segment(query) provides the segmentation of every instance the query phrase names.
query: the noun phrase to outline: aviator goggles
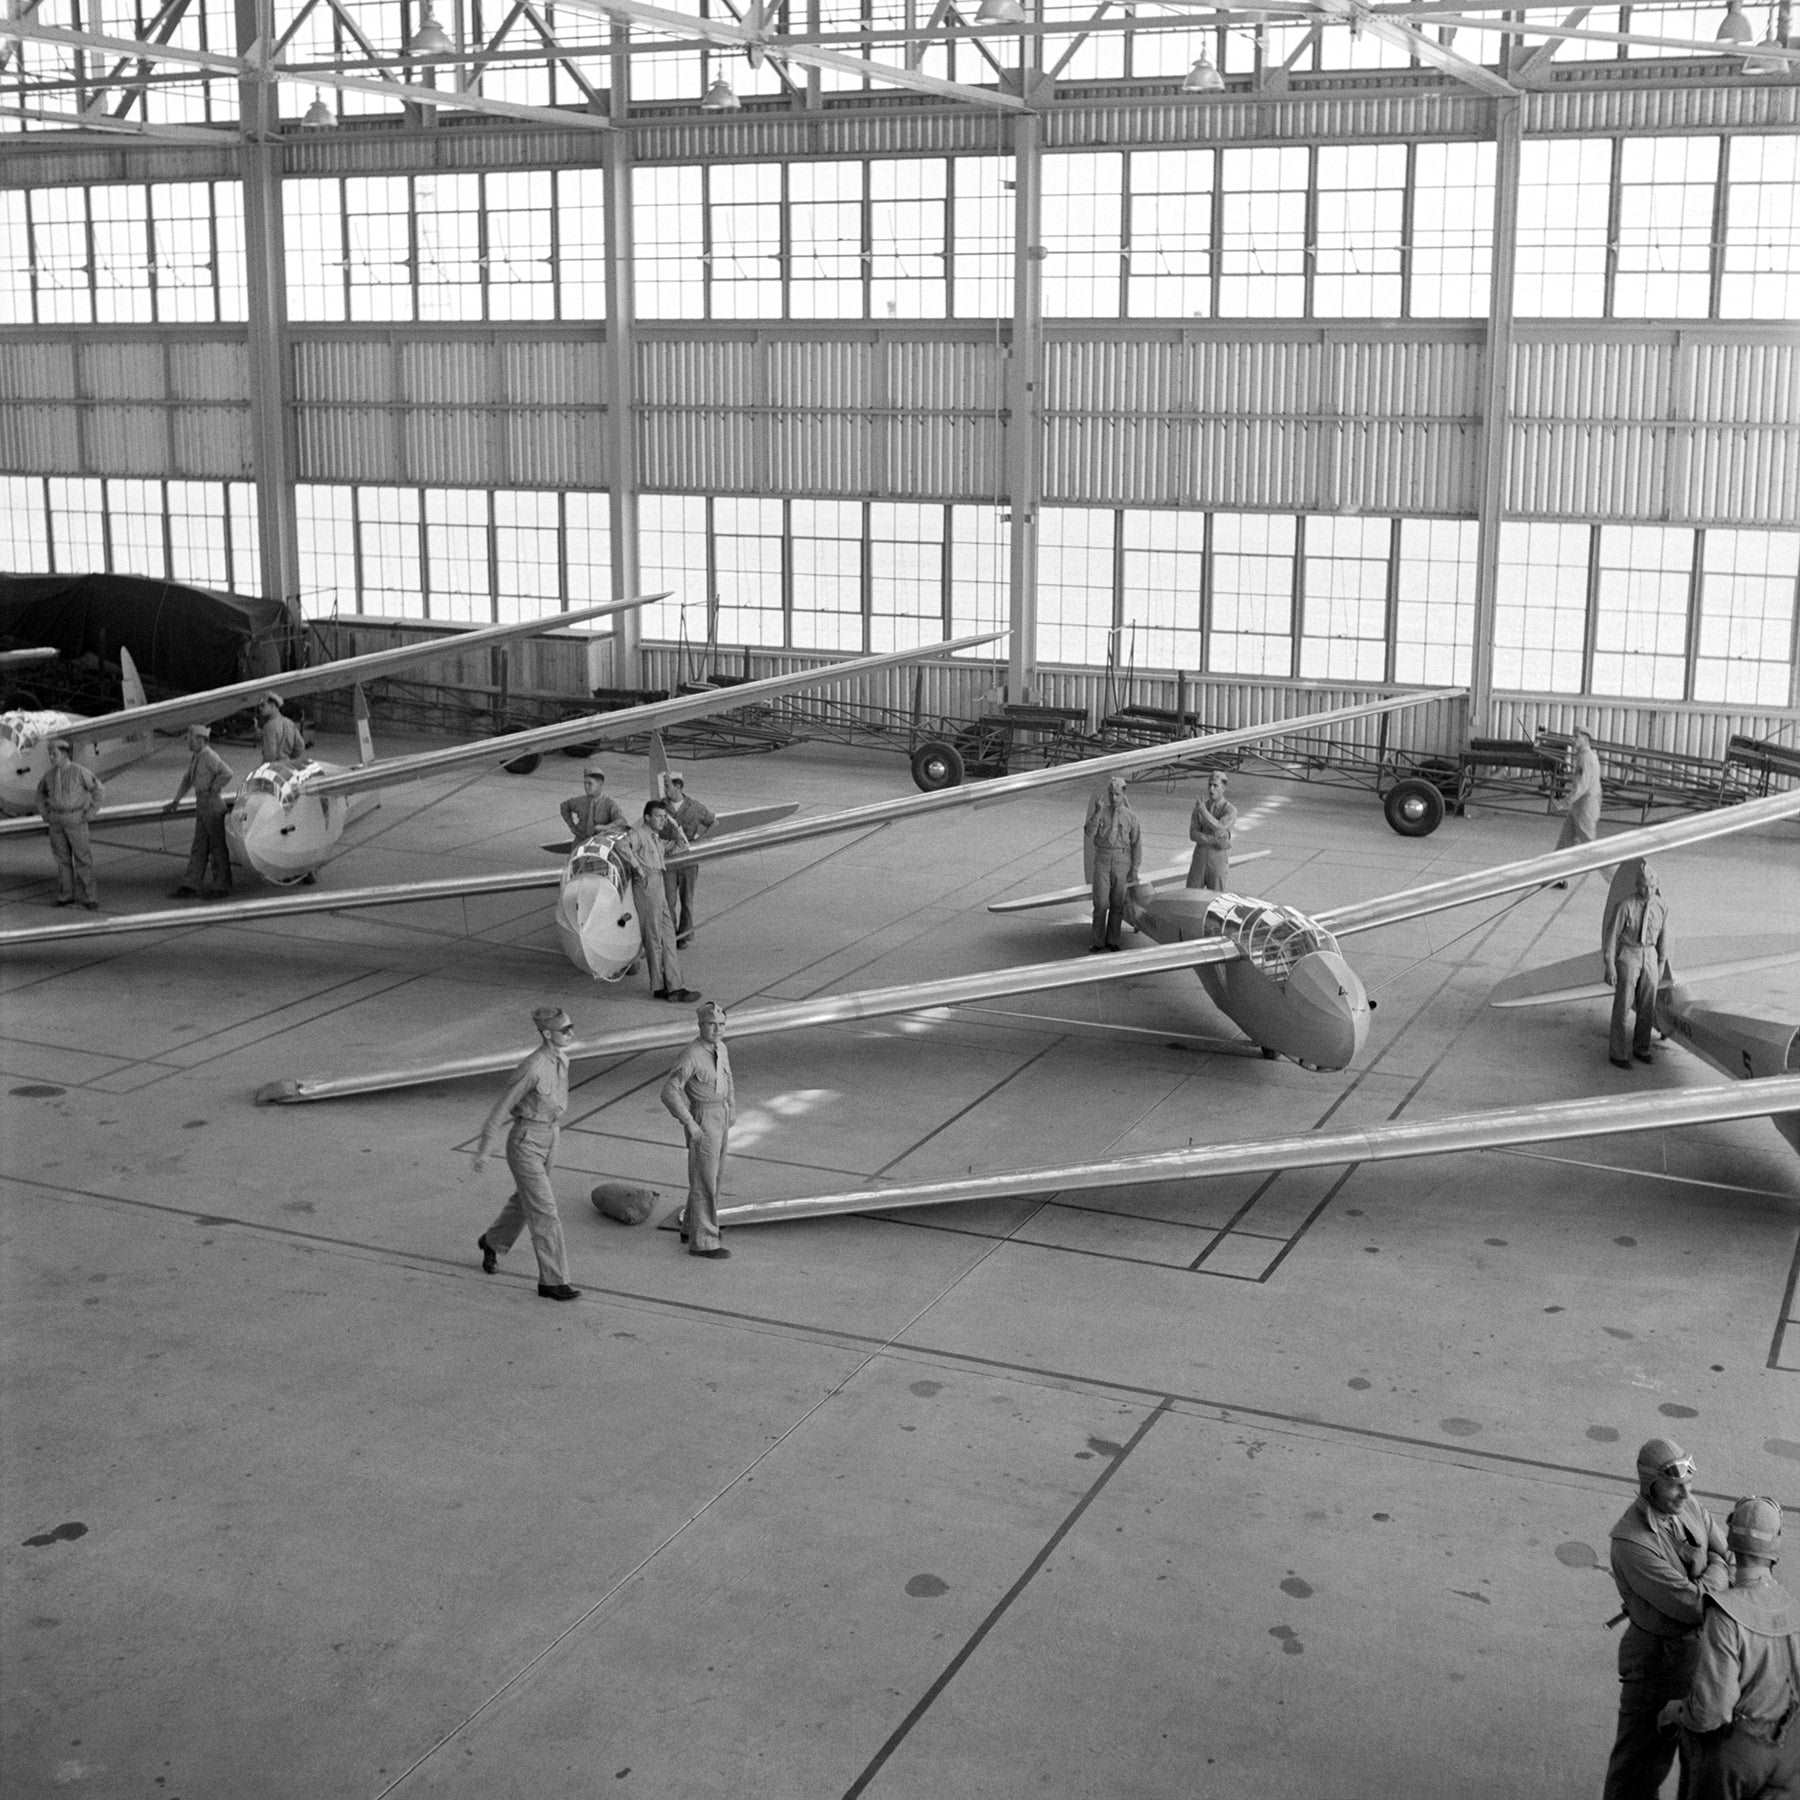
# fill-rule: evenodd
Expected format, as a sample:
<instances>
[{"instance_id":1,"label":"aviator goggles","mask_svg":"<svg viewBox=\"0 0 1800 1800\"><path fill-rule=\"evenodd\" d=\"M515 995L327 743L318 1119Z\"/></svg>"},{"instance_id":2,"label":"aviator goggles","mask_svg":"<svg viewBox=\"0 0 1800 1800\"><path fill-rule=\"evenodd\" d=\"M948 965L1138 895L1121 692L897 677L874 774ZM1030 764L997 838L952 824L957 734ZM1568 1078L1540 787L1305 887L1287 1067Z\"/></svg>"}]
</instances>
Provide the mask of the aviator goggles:
<instances>
[{"instance_id":1,"label":"aviator goggles","mask_svg":"<svg viewBox=\"0 0 1800 1800\"><path fill-rule=\"evenodd\" d=\"M1696 1461L1691 1457L1683 1457L1664 1464L1656 1470L1656 1478L1689 1481L1696 1476Z\"/></svg>"}]
</instances>

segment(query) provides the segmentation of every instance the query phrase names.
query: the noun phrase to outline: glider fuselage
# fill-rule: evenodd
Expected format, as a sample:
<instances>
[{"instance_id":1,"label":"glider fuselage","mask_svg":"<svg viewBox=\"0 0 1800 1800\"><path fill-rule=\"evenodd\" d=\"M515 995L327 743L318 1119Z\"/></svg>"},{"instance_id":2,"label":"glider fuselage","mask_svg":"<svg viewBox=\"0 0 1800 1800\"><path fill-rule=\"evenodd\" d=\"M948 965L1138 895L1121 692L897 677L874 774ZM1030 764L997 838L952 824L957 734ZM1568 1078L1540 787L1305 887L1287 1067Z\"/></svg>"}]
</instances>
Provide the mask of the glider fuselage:
<instances>
[{"instance_id":1,"label":"glider fuselage","mask_svg":"<svg viewBox=\"0 0 1800 1800\"><path fill-rule=\"evenodd\" d=\"M83 735L88 721L82 716L52 709L0 713L0 814L19 818L37 813L37 786L50 765L49 743L62 736L72 740L74 760L102 779L152 754L157 745L149 731L134 737L97 738Z\"/></svg>"}]
</instances>

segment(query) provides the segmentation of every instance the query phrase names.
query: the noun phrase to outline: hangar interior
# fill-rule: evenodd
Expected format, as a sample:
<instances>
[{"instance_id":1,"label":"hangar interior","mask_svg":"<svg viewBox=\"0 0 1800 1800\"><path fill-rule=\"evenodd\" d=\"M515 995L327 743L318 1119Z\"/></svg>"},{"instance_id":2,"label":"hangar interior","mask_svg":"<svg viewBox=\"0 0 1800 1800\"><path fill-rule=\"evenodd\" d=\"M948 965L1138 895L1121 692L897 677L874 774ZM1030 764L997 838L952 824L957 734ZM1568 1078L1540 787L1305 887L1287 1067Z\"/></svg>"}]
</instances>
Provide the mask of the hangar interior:
<instances>
[{"instance_id":1,"label":"hangar interior","mask_svg":"<svg viewBox=\"0 0 1800 1800\"><path fill-rule=\"evenodd\" d=\"M1039 702L1098 719L1125 698L1231 727L1415 686L1459 689L1386 740L1425 752L1573 728L1695 760L1800 735L1800 62L1786 1L1579 8L1309 0L1239 9L1104 0L836 6L245 0L157 7L36 0L0 20L0 564L15 574L121 573L278 597L341 650L656 593L639 616L518 653L529 689L671 688L708 666L761 675L1006 627L1005 645L866 683L868 709ZM1800 1507L1800 1185L1792 1150L1762 1121L1495 1152L732 1230L728 1265L683 1258L667 1222L685 1177L652 1055L577 1068L559 1178L581 1305L538 1305L525 1246L488 1279L472 1246L504 1188L469 1159L493 1086L448 1084L310 1110L253 1107L265 1082L527 1041L531 1006L557 1000L585 1027L666 1017L637 980L601 989L559 960L542 900L522 894L0 952L6 1070L0 1768L8 1794L1539 1795L1597 1788L1616 1705L1605 1542L1641 1438L1679 1437L1716 1512L1751 1491ZM1594 879L1370 934L1353 955L1379 1006L1366 1056L1336 1076L1255 1057L1184 975L745 1043L728 1196L757 1198L1714 1080L1667 1044L1650 1070L1611 1071L1594 1009L1491 1010L1500 978L1595 946L1604 883ZM984 910L1077 877L1079 799L1046 795L709 868L688 981L732 1008L1083 951L1085 919ZM1420 839L1388 832L1374 804L1267 772L1236 781L1256 892L1314 909L1534 854L1552 840L1545 808L1479 804ZM321 881L406 881L541 862L573 764L396 790ZM1799 886L1790 824L1661 863L1677 944L1791 925ZM807 745L688 765L709 804L832 807L906 791L905 764L867 749ZM108 912L159 905L187 833L101 831L97 875ZM37 920L53 892L42 850L0 845L0 931ZM1800 1022L1793 963L1717 980L1721 1010ZM1186 854L1192 778L1133 785L1157 860ZM656 1186L656 1221L615 1227L584 1198L603 1177ZM183 766L173 746L108 783L119 800L166 800ZM640 756L605 753L616 795L647 791ZM377 717L380 752L430 748Z\"/></svg>"}]
</instances>

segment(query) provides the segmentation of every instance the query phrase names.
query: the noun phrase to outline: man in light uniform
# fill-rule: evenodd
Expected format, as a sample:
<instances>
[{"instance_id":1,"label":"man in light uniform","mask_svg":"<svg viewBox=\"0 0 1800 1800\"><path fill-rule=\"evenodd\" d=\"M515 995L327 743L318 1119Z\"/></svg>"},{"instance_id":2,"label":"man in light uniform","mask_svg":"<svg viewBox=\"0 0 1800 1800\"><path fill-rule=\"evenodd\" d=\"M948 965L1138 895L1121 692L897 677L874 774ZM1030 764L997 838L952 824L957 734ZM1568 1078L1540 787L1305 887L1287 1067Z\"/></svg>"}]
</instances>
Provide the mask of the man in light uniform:
<instances>
[{"instance_id":1,"label":"man in light uniform","mask_svg":"<svg viewBox=\"0 0 1800 1800\"><path fill-rule=\"evenodd\" d=\"M1589 732L1585 727L1575 727L1572 746L1573 766L1571 788L1558 807L1564 814L1564 821L1553 849L1559 850L1594 841L1597 833L1601 800L1601 781L1599 760ZM1567 880L1559 880L1552 885L1558 888L1567 888Z\"/></svg>"},{"instance_id":2,"label":"man in light uniform","mask_svg":"<svg viewBox=\"0 0 1800 1800\"><path fill-rule=\"evenodd\" d=\"M684 776L672 772L667 776L669 817L684 833L690 845L697 843L716 826L716 815L699 800L686 794ZM668 906L674 919L677 946L689 943L697 932L694 911L698 866L689 865L665 871Z\"/></svg>"},{"instance_id":3,"label":"man in light uniform","mask_svg":"<svg viewBox=\"0 0 1800 1800\"><path fill-rule=\"evenodd\" d=\"M304 736L298 724L283 713L279 696L270 691L258 704L259 746L261 761L266 764L304 765L308 759Z\"/></svg>"},{"instance_id":4,"label":"man in light uniform","mask_svg":"<svg viewBox=\"0 0 1800 1800\"><path fill-rule=\"evenodd\" d=\"M484 1122L472 1167L479 1174L490 1155L492 1137L503 1117L512 1117L504 1153L516 1187L498 1216L478 1239L484 1273L494 1273L498 1257L508 1251L528 1226L539 1268L538 1296L563 1302L578 1299L580 1291L568 1284L566 1249L550 1173L559 1136L559 1121L568 1104L568 1046L575 1028L561 1007L539 1007L532 1015L541 1043L514 1070L508 1084Z\"/></svg>"},{"instance_id":5,"label":"man in light uniform","mask_svg":"<svg viewBox=\"0 0 1800 1800\"><path fill-rule=\"evenodd\" d=\"M221 897L231 892L233 881L225 824L227 813L226 794L234 772L210 746L208 727L191 724L185 735L191 759L173 798L164 807L165 814L173 814L190 788L195 795L195 822L189 860L181 882L169 897Z\"/></svg>"},{"instance_id":6,"label":"man in light uniform","mask_svg":"<svg viewBox=\"0 0 1800 1800\"><path fill-rule=\"evenodd\" d=\"M1141 857L1141 824L1126 796L1125 778L1116 774L1108 779L1105 794L1092 797L1084 825L1084 871L1091 883L1093 908L1090 953L1121 950L1119 937L1132 887L1137 883Z\"/></svg>"},{"instance_id":7,"label":"man in light uniform","mask_svg":"<svg viewBox=\"0 0 1800 1800\"><path fill-rule=\"evenodd\" d=\"M698 1008L698 1036L682 1053L659 1092L662 1104L682 1125L688 1147L688 1197L681 1221L683 1240L689 1242L689 1254L721 1260L731 1255L720 1241L717 1207L730 1127L735 1119L735 1088L728 1051L723 1040L726 1012L715 1002L707 1001Z\"/></svg>"},{"instance_id":8,"label":"man in light uniform","mask_svg":"<svg viewBox=\"0 0 1800 1800\"><path fill-rule=\"evenodd\" d=\"M632 888L653 998L681 1002L699 1001L700 994L683 987L678 952L666 898L665 832L678 850L688 847L685 834L667 818L667 805L660 798L646 802L642 819L613 844L613 851L631 874Z\"/></svg>"},{"instance_id":9,"label":"man in light uniform","mask_svg":"<svg viewBox=\"0 0 1800 1800\"><path fill-rule=\"evenodd\" d=\"M1611 1530L1611 1569L1628 1622L1617 1653L1621 1688L1617 1732L1606 1775L1603 1800L1655 1800L1678 1751L1674 1736L1661 1730L1659 1715L1670 1701L1685 1699L1693 1671L1706 1595L1724 1591L1729 1581L1726 1540L1715 1520L1691 1498L1695 1462L1671 1440L1652 1439L1641 1447L1637 1460L1639 1494Z\"/></svg>"},{"instance_id":10,"label":"man in light uniform","mask_svg":"<svg viewBox=\"0 0 1800 1800\"><path fill-rule=\"evenodd\" d=\"M1681 1800L1791 1800L1800 1795L1800 1607L1773 1575L1782 1525L1780 1508L1772 1499L1752 1497L1739 1500L1729 1518L1726 1538L1737 1560L1729 1590L1707 1595L1694 1674L1686 1700L1672 1700L1661 1710L1664 1724L1681 1730L1686 1771Z\"/></svg>"},{"instance_id":11,"label":"man in light uniform","mask_svg":"<svg viewBox=\"0 0 1800 1800\"><path fill-rule=\"evenodd\" d=\"M604 772L590 765L582 771L583 794L564 799L559 808L560 816L571 832L575 844L579 845L595 835L603 827L612 823L626 828L630 823L617 802L604 792Z\"/></svg>"},{"instance_id":12,"label":"man in light uniform","mask_svg":"<svg viewBox=\"0 0 1800 1800\"><path fill-rule=\"evenodd\" d=\"M1667 914L1654 873L1646 859L1638 859L1635 890L1606 920L1603 948L1604 979L1614 987L1609 1037L1609 1058L1615 1067L1629 1070L1634 1060L1647 1064L1655 1060L1650 1041L1654 1030L1656 996L1667 965Z\"/></svg>"},{"instance_id":13,"label":"man in light uniform","mask_svg":"<svg viewBox=\"0 0 1800 1800\"><path fill-rule=\"evenodd\" d=\"M73 742L67 738L56 738L49 744L50 762L36 789L37 808L46 825L58 875L58 907L79 903L85 910L98 910L88 825L103 796L103 785L90 769L73 761Z\"/></svg>"},{"instance_id":14,"label":"man in light uniform","mask_svg":"<svg viewBox=\"0 0 1800 1800\"><path fill-rule=\"evenodd\" d=\"M1195 804L1190 821L1190 839L1196 846L1186 879L1186 887L1225 891L1228 881L1230 846L1239 811L1226 797L1227 776L1216 771L1209 775L1205 800Z\"/></svg>"}]
</instances>

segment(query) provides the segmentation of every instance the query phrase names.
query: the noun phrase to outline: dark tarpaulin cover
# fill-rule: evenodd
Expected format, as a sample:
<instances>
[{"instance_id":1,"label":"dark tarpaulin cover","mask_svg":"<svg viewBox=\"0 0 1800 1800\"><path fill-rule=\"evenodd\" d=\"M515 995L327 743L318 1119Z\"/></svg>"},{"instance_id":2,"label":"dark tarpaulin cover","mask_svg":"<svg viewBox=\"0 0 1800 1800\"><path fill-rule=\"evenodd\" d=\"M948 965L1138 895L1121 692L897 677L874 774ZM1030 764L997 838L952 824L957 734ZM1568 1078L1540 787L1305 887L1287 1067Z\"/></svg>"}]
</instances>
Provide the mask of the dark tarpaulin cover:
<instances>
[{"instance_id":1,"label":"dark tarpaulin cover","mask_svg":"<svg viewBox=\"0 0 1800 1800\"><path fill-rule=\"evenodd\" d=\"M67 660L91 654L105 663L116 663L120 646L127 648L148 686L175 692L192 692L277 672L289 618L281 602L237 595L166 581L123 575L0 575L0 636L21 644L52 646Z\"/></svg>"}]
</instances>

